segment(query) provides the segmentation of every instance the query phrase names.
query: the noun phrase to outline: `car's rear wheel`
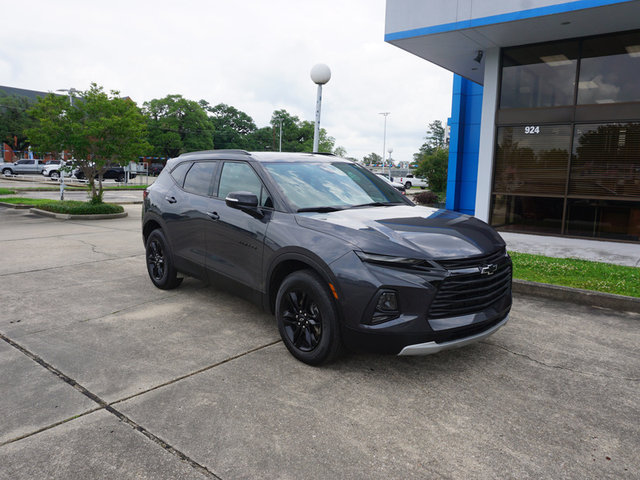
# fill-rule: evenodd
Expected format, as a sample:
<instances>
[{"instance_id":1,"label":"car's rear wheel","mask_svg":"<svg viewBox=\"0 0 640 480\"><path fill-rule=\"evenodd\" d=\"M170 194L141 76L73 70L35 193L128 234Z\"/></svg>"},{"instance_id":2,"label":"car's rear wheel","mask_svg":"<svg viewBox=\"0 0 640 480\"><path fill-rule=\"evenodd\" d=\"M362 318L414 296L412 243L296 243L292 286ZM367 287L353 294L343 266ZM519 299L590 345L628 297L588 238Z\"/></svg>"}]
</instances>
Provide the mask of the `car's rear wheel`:
<instances>
[{"instance_id":1,"label":"car's rear wheel","mask_svg":"<svg viewBox=\"0 0 640 480\"><path fill-rule=\"evenodd\" d=\"M412 187L412 183L409 181L408 180L405 184L405 188L408 189L410 189Z\"/></svg>"},{"instance_id":2,"label":"car's rear wheel","mask_svg":"<svg viewBox=\"0 0 640 480\"><path fill-rule=\"evenodd\" d=\"M125 178L124 174L119 174L117 177L116 181L119 182L124 182Z\"/></svg>"},{"instance_id":3,"label":"car's rear wheel","mask_svg":"<svg viewBox=\"0 0 640 480\"><path fill-rule=\"evenodd\" d=\"M50 178L56 180L60 178L60 176L59 172L55 171L52 171L50 174Z\"/></svg>"},{"instance_id":4,"label":"car's rear wheel","mask_svg":"<svg viewBox=\"0 0 640 480\"><path fill-rule=\"evenodd\" d=\"M310 270L301 270L292 273L283 281L279 289L276 300L276 315L279 331L285 345L292 355L303 362L312 365L318 365L329 362L338 356L342 348L337 311L325 282L314 272Z\"/></svg>"},{"instance_id":5,"label":"car's rear wheel","mask_svg":"<svg viewBox=\"0 0 640 480\"><path fill-rule=\"evenodd\" d=\"M146 244L146 260L149 277L156 287L167 290L175 288L180 285L183 279L177 277L177 272L173 264L170 251L165 237L160 229L156 229L148 236Z\"/></svg>"}]
</instances>

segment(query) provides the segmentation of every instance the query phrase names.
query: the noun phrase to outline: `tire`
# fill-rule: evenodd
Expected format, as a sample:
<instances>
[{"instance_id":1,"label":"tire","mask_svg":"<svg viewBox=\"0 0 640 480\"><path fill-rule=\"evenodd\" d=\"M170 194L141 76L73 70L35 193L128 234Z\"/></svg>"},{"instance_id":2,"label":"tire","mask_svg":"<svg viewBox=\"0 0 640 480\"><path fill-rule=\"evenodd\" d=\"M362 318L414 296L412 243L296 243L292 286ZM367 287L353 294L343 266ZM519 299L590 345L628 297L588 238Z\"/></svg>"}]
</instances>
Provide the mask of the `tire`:
<instances>
[{"instance_id":1,"label":"tire","mask_svg":"<svg viewBox=\"0 0 640 480\"><path fill-rule=\"evenodd\" d=\"M325 282L314 272L310 270L299 270L288 275L280 286L276 299L276 316L279 332L286 347L295 358L309 365L317 365L329 363L341 353L342 347L340 336L340 329L336 307L331 297Z\"/></svg>"},{"instance_id":2,"label":"tire","mask_svg":"<svg viewBox=\"0 0 640 480\"><path fill-rule=\"evenodd\" d=\"M119 174L117 177L116 181L119 182L124 182L125 178L124 174Z\"/></svg>"},{"instance_id":3,"label":"tire","mask_svg":"<svg viewBox=\"0 0 640 480\"><path fill-rule=\"evenodd\" d=\"M147 269L150 279L156 287L165 290L173 289L177 287L181 284L183 279L177 277L177 272L174 266L168 244L162 230L156 229L151 232L146 242L146 259Z\"/></svg>"},{"instance_id":4,"label":"tire","mask_svg":"<svg viewBox=\"0 0 640 480\"><path fill-rule=\"evenodd\" d=\"M51 179L56 180L60 178L60 176L59 172L54 170L55 171L51 171L49 176L50 176Z\"/></svg>"},{"instance_id":5,"label":"tire","mask_svg":"<svg viewBox=\"0 0 640 480\"><path fill-rule=\"evenodd\" d=\"M407 190L411 188L412 187L412 183L409 181L408 180L405 184L405 189L407 189Z\"/></svg>"},{"instance_id":6,"label":"tire","mask_svg":"<svg viewBox=\"0 0 640 480\"><path fill-rule=\"evenodd\" d=\"M2 170L2 173L5 175L11 175L13 173L11 169L10 168L6 168Z\"/></svg>"},{"instance_id":7,"label":"tire","mask_svg":"<svg viewBox=\"0 0 640 480\"><path fill-rule=\"evenodd\" d=\"M427 188L425 186L421 186L420 188L421 190L425 190Z\"/></svg>"}]
</instances>

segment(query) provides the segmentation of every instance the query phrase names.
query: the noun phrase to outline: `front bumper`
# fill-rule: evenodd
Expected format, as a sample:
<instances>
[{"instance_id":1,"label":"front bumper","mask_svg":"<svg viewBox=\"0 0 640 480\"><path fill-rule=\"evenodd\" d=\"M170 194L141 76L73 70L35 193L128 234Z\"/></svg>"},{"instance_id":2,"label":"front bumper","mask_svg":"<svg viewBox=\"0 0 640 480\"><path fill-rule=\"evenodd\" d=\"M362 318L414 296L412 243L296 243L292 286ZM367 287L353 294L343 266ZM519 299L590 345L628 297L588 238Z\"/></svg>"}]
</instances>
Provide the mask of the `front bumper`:
<instances>
[{"instance_id":1,"label":"front bumper","mask_svg":"<svg viewBox=\"0 0 640 480\"><path fill-rule=\"evenodd\" d=\"M437 343L434 341L406 346L398 354L398 356L413 356L434 354L444 350L461 347L484 339L490 336L507 323L509 317L507 316L501 322L489 329L475 335L446 342L441 343Z\"/></svg>"}]
</instances>

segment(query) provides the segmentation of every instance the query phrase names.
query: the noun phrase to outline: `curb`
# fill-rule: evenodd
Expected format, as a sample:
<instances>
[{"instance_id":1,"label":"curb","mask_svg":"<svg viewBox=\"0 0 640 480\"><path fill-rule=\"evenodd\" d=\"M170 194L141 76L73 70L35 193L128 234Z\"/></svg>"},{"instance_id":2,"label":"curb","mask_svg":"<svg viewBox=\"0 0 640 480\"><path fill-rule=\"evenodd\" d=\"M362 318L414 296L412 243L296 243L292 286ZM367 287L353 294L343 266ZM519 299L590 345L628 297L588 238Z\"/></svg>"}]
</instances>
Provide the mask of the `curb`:
<instances>
[{"instance_id":1,"label":"curb","mask_svg":"<svg viewBox=\"0 0 640 480\"><path fill-rule=\"evenodd\" d=\"M588 305L622 311L640 313L640 298L626 296L593 291L575 288L532 282L513 278L512 291L516 293L583 305Z\"/></svg>"},{"instance_id":2,"label":"curb","mask_svg":"<svg viewBox=\"0 0 640 480\"><path fill-rule=\"evenodd\" d=\"M35 208L31 208L29 212L36 214L49 217L66 220L93 220L112 219L123 218L128 216L128 212L124 212L112 214L104 214L82 215L63 214L42 210Z\"/></svg>"},{"instance_id":3,"label":"curb","mask_svg":"<svg viewBox=\"0 0 640 480\"><path fill-rule=\"evenodd\" d=\"M29 209L34 207L34 205L22 204L5 203L0 201L0 206L2 206L15 209Z\"/></svg>"}]
</instances>

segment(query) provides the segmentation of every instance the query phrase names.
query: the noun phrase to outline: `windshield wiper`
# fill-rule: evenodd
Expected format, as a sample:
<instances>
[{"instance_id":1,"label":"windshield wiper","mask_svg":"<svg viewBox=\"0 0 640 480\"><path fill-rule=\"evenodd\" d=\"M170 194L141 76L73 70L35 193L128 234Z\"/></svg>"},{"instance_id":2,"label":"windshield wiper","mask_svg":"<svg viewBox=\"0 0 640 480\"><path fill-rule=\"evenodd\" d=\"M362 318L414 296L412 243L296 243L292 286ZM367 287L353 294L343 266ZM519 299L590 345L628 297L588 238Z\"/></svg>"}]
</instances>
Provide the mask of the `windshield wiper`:
<instances>
[{"instance_id":1,"label":"windshield wiper","mask_svg":"<svg viewBox=\"0 0 640 480\"><path fill-rule=\"evenodd\" d=\"M323 213L328 212L332 212L339 211L344 209L344 207L324 206L320 206L316 207L309 207L299 208L297 211L298 213L303 212L319 212Z\"/></svg>"},{"instance_id":2,"label":"windshield wiper","mask_svg":"<svg viewBox=\"0 0 640 480\"><path fill-rule=\"evenodd\" d=\"M372 206L376 207L380 206L384 206L397 205L401 203L399 202L369 202L371 203L359 204L350 206L349 208L369 207Z\"/></svg>"}]
</instances>

